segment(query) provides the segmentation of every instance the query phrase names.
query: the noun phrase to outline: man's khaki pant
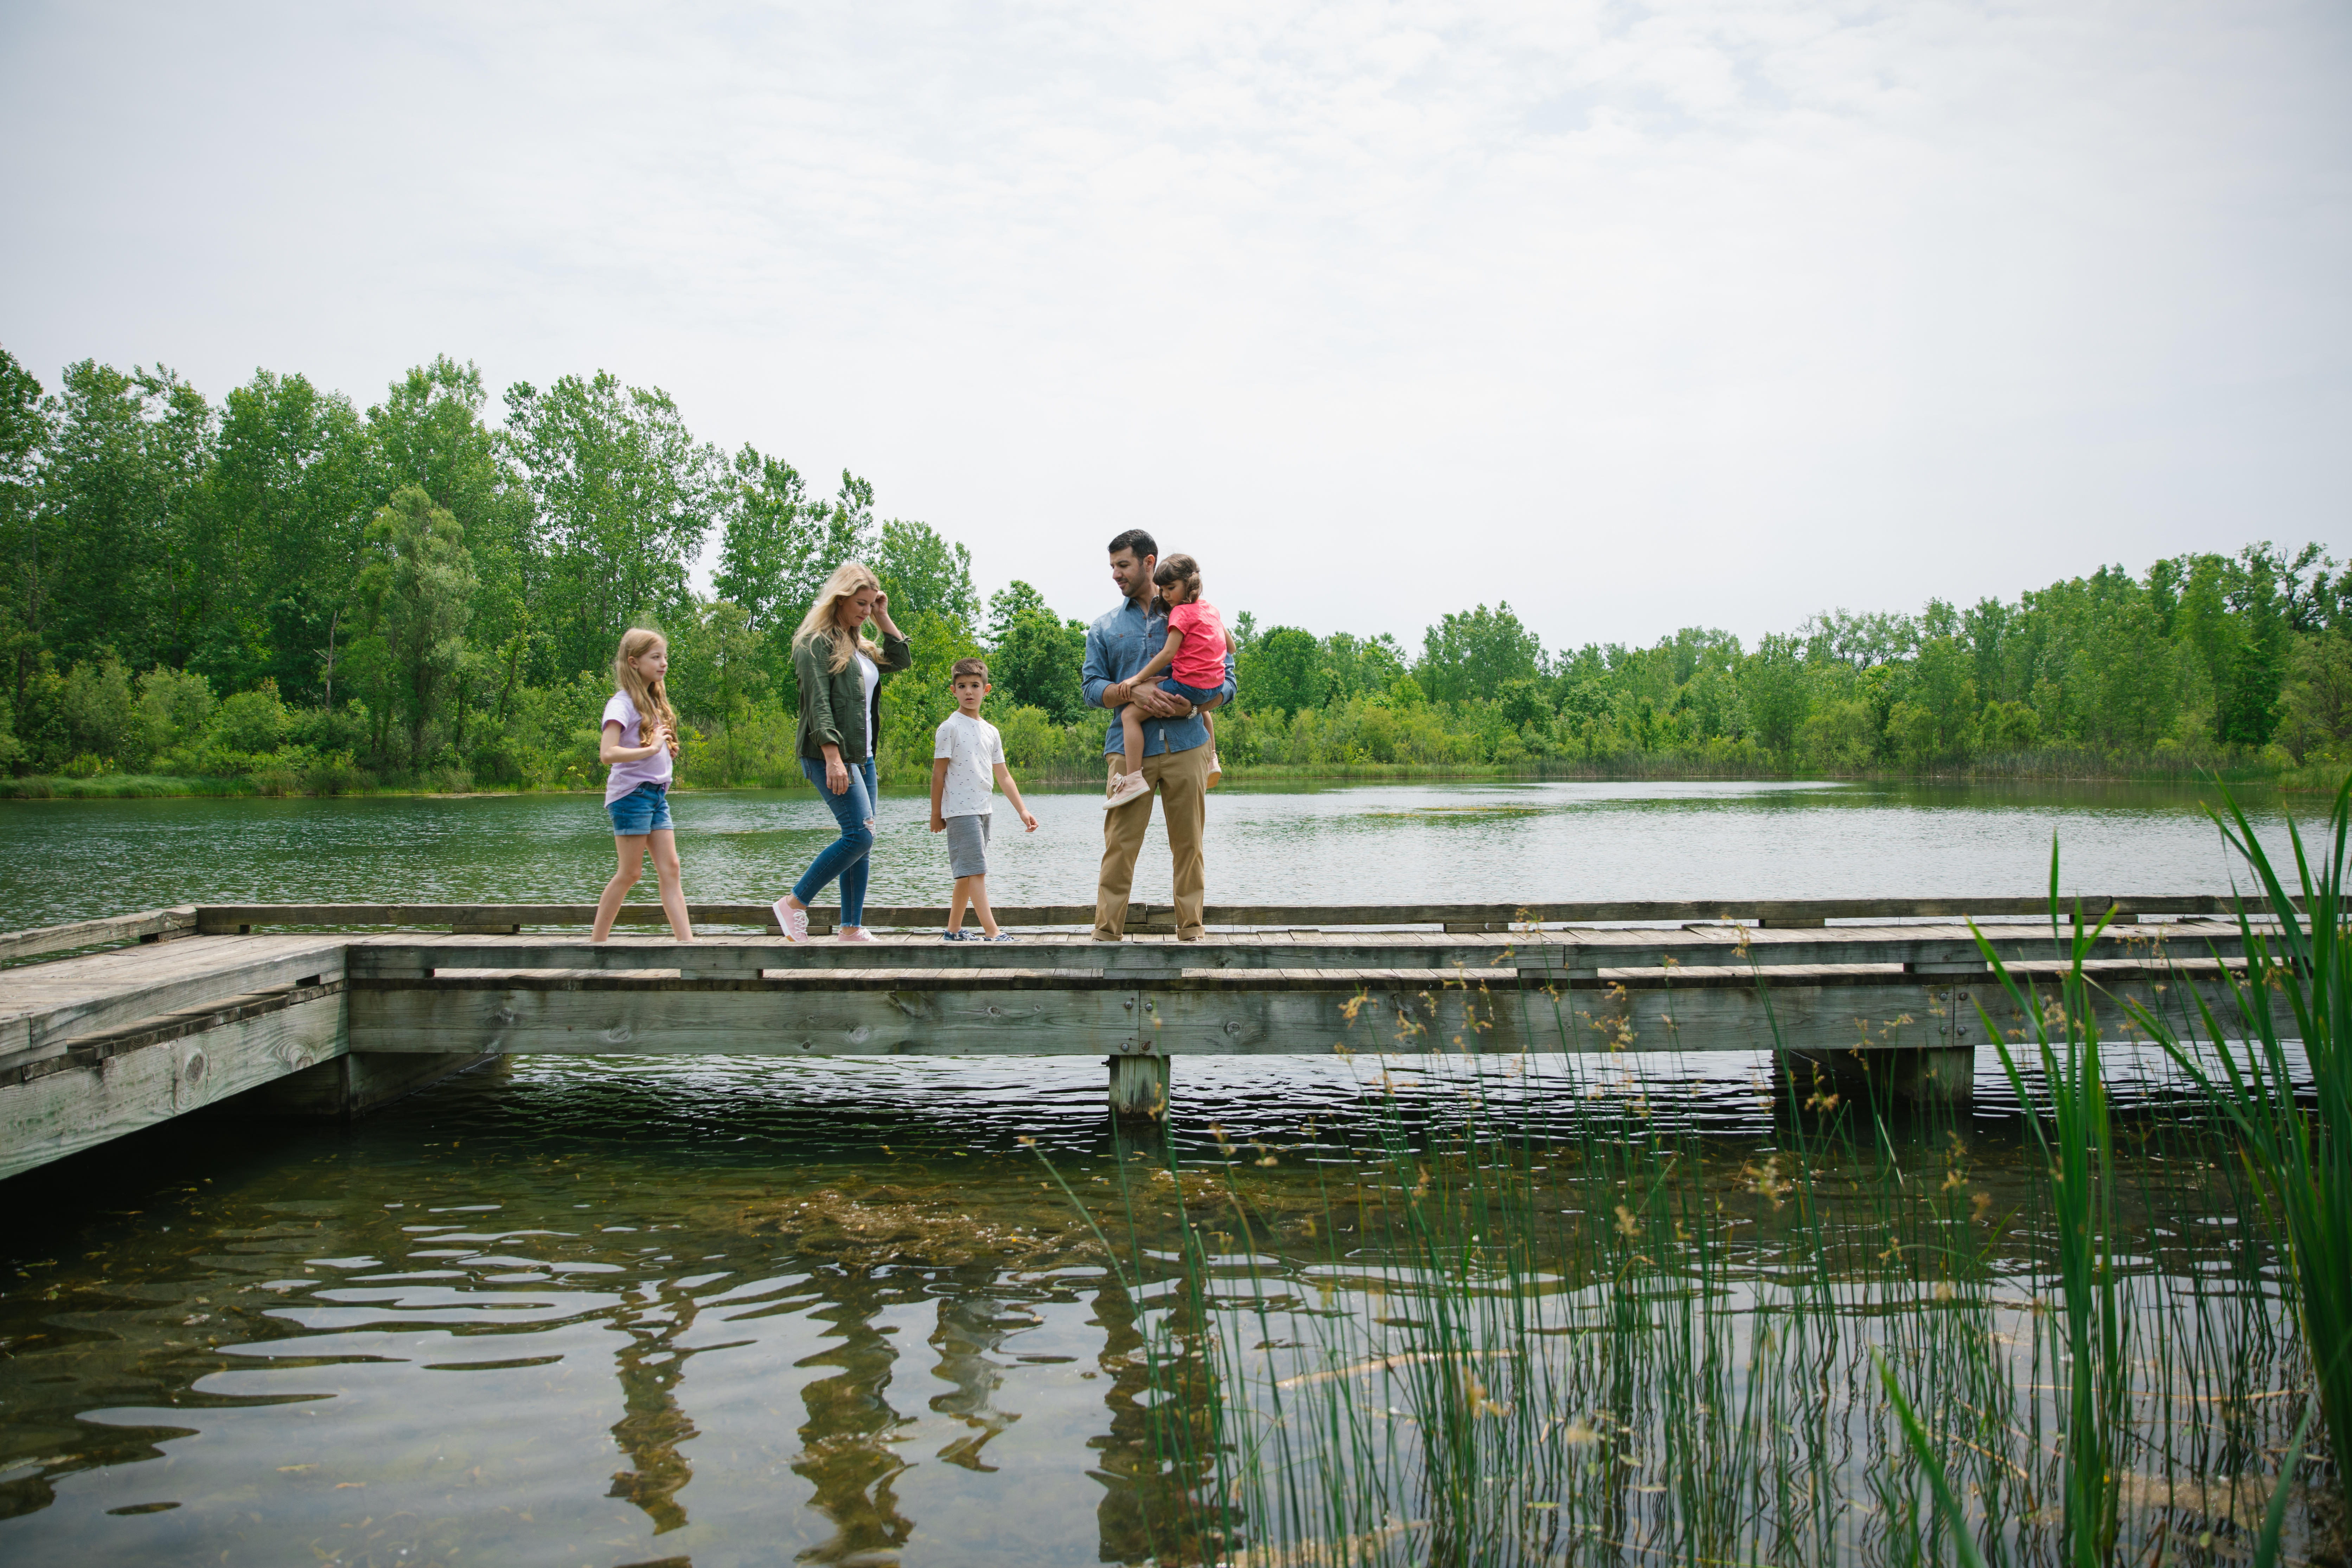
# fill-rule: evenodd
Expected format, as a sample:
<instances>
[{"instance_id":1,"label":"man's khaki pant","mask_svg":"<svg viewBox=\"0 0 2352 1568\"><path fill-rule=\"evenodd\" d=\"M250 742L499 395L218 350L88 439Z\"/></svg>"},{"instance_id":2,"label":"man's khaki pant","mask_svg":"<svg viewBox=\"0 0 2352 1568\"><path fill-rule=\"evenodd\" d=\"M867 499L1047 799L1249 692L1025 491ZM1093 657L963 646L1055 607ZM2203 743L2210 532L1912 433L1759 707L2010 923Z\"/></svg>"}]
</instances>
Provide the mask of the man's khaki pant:
<instances>
[{"instance_id":1,"label":"man's khaki pant","mask_svg":"<svg viewBox=\"0 0 2352 1568\"><path fill-rule=\"evenodd\" d=\"M1179 939L1196 940L1203 934L1204 865L1202 850L1211 745L1144 758L1142 774L1161 800L1172 859L1172 884ZM1105 814L1105 850L1099 872L1095 941L1121 940L1137 858L1147 834L1152 794L1147 793ZM1126 770L1123 754L1109 757L1108 778L1115 780Z\"/></svg>"}]
</instances>

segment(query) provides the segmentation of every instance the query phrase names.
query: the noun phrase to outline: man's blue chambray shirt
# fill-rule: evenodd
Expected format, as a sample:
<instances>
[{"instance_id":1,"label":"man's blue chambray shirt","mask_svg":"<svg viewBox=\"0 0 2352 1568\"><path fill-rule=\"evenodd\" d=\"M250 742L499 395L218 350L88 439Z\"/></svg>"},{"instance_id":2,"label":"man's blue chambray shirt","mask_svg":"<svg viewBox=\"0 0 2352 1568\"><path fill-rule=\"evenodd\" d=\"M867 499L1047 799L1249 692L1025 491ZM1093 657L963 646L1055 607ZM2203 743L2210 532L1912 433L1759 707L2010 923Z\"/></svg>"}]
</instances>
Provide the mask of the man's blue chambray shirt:
<instances>
[{"instance_id":1,"label":"man's blue chambray shirt","mask_svg":"<svg viewBox=\"0 0 2352 1568\"><path fill-rule=\"evenodd\" d=\"M1099 710L1104 690L1140 671L1160 651L1167 636L1167 610L1155 600L1149 615L1130 600L1096 620L1087 629L1083 673L1084 696L1088 705ZM1210 736L1202 718L1197 715L1177 719L1145 718L1142 721L1145 756L1187 751L1206 744ZM1124 748L1119 713L1108 711L1105 756L1119 753ZM1234 657L1229 637L1220 694L1229 702L1236 689Z\"/></svg>"}]
</instances>

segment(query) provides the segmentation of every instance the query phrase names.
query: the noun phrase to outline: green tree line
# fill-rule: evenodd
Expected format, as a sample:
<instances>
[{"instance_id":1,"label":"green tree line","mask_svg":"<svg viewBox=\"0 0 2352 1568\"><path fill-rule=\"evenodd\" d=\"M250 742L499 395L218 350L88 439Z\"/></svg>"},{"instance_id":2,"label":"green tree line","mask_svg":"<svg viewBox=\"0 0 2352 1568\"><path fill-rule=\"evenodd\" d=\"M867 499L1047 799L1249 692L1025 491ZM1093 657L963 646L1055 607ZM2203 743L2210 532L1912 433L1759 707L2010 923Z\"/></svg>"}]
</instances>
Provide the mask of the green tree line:
<instances>
[{"instance_id":1,"label":"green tree line","mask_svg":"<svg viewBox=\"0 0 2352 1568\"><path fill-rule=\"evenodd\" d=\"M595 734L613 647L629 624L659 626L672 642L672 699L687 721L685 783L798 784L789 637L826 574L851 554L874 564L916 649L915 668L885 689L884 754L897 777L922 775L954 658L985 652L996 679L991 705L1016 766L1031 775L1096 776L1103 720L1082 706L1083 628L1020 581L981 602L968 550L924 522L877 517L873 485L848 471L823 496L782 456L698 441L667 395L598 373L489 395L477 367L444 357L408 371L366 408L298 374L263 371L215 402L168 370L70 364L51 390L0 350L0 769L19 779L166 776L282 793L374 787L585 787L599 782ZM1691 627L1646 648L1601 644L1548 651L1505 604L1445 616L1419 645L1233 618L1242 689L1219 730L1231 768L1750 772L2269 766L2352 761L2352 579L2315 546L2289 554L2261 544L2101 572L1962 610L1932 599L1920 615L1823 613L1748 649L1731 634ZM695 593L690 572L709 552L713 593Z\"/></svg>"}]
</instances>

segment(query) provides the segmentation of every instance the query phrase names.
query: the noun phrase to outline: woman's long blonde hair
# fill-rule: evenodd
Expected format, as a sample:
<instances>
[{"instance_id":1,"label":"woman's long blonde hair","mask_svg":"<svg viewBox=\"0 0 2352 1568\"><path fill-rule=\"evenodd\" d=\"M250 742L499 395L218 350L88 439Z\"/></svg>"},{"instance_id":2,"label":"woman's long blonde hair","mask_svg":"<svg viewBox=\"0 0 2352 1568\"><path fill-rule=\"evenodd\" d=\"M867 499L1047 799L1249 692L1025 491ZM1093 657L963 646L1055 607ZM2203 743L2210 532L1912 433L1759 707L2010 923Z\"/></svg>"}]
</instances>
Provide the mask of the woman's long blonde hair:
<instances>
[{"instance_id":1,"label":"woman's long blonde hair","mask_svg":"<svg viewBox=\"0 0 2352 1568\"><path fill-rule=\"evenodd\" d=\"M677 730L677 718L666 697L666 681L650 681L629 661L644 656L658 646L666 648L666 639L658 631L636 626L624 633L613 665L616 689L629 698L640 715L640 732L634 744L653 744L662 724L669 725L673 734Z\"/></svg>"},{"instance_id":2,"label":"woman's long blonde hair","mask_svg":"<svg viewBox=\"0 0 2352 1568\"><path fill-rule=\"evenodd\" d=\"M861 652L879 663L884 652L859 626L854 638L837 636L840 604L864 589L881 589L874 572L854 558L837 565L819 591L792 639L795 651L821 637L830 639L829 672L837 674L848 668L856 653Z\"/></svg>"}]
</instances>

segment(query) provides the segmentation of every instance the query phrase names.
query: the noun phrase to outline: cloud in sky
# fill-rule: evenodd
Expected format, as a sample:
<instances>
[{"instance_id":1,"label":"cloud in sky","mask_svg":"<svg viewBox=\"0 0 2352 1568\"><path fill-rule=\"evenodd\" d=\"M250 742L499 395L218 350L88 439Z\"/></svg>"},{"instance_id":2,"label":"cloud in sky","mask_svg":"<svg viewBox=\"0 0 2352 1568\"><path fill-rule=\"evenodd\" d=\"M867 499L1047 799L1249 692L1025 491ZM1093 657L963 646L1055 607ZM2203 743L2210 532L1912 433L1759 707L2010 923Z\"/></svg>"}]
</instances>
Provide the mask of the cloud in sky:
<instances>
[{"instance_id":1,"label":"cloud in sky","mask_svg":"<svg viewBox=\"0 0 2352 1568\"><path fill-rule=\"evenodd\" d=\"M923 518L973 546L984 588L1023 575L1068 614L1106 600L1101 541L1137 522L1202 558L1221 603L1272 621L1405 636L1444 611L1507 597L1552 646L1720 624L1750 637L1828 605L1906 608L2258 538L2352 542L2352 11L2315 3L1294 5L12 6L0 18L0 81L12 106L0 340L46 379L74 358L171 363L215 395L266 364L370 398L402 367L442 351L478 360L493 384L601 368L671 391L699 435L782 454L826 489L844 466L875 480L884 514Z\"/></svg>"}]
</instances>

